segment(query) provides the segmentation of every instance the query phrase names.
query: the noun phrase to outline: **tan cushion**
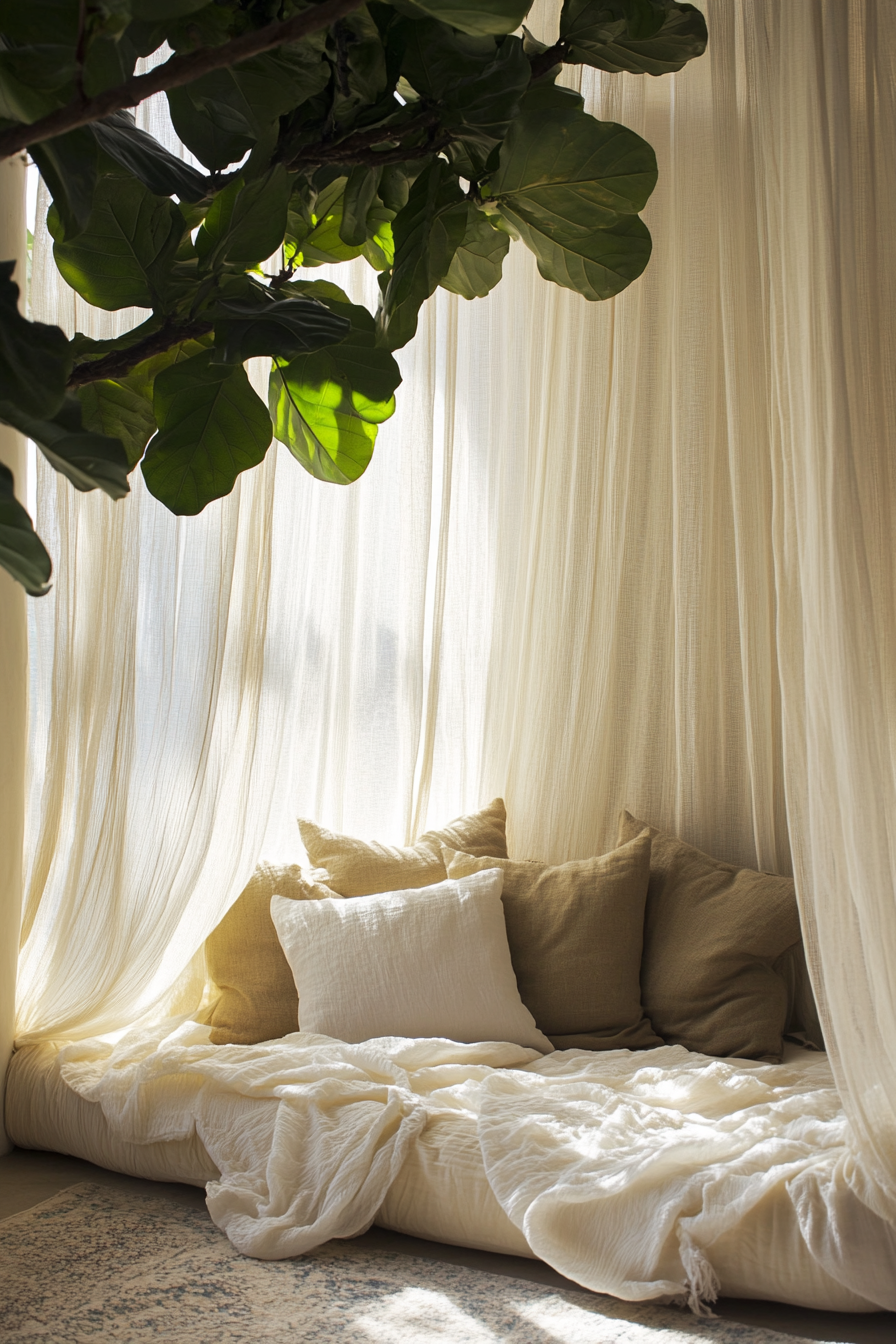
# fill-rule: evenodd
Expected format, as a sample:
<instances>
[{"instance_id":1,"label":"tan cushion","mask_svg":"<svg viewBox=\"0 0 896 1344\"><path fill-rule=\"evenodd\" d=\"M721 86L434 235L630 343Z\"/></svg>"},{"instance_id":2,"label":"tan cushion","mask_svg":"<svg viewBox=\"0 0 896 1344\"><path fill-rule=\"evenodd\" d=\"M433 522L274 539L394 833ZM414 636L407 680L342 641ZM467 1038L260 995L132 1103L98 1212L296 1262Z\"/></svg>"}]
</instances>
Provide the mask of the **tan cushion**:
<instances>
[{"instance_id":1,"label":"tan cushion","mask_svg":"<svg viewBox=\"0 0 896 1344\"><path fill-rule=\"evenodd\" d=\"M653 1026L666 1042L711 1055L760 1059L777 1062L781 1059L788 1000L786 985L772 968L775 961L801 938L794 884L790 879L721 862L668 834L651 828L652 845L641 977L642 1001ZM624 842L642 831L645 824L624 810L620 818L617 841Z\"/></svg>"},{"instance_id":2,"label":"tan cushion","mask_svg":"<svg viewBox=\"0 0 896 1344\"><path fill-rule=\"evenodd\" d=\"M554 866L492 857L478 858L444 848L449 877L455 878L496 866L504 871L503 901L508 942L521 998L556 1049L575 1048L598 1050L648 1047L661 1044L645 1017L640 1000L639 980L645 903L650 863L650 837L646 832L608 855Z\"/></svg>"},{"instance_id":3,"label":"tan cushion","mask_svg":"<svg viewBox=\"0 0 896 1344\"><path fill-rule=\"evenodd\" d=\"M447 876L440 850L441 844L476 855L492 854L506 859L506 811L502 799L496 799L483 810L454 820L442 828L424 833L410 847L392 847L331 832L308 820L298 819L301 836L312 865L327 870L327 885L343 896L350 897L424 887L444 880Z\"/></svg>"},{"instance_id":4,"label":"tan cushion","mask_svg":"<svg viewBox=\"0 0 896 1344\"><path fill-rule=\"evenodd\" d=\"M270 913L271 897L276 894L296 901L333 897L335 893L309 878L298 865L284 866L260 864L246 888L205 942L208 975L222 992L208 1019L213 1044L249 1044L278 1038L298 1030L298 998L292 973L283 952Z\"/></svg>"}]
</instances>

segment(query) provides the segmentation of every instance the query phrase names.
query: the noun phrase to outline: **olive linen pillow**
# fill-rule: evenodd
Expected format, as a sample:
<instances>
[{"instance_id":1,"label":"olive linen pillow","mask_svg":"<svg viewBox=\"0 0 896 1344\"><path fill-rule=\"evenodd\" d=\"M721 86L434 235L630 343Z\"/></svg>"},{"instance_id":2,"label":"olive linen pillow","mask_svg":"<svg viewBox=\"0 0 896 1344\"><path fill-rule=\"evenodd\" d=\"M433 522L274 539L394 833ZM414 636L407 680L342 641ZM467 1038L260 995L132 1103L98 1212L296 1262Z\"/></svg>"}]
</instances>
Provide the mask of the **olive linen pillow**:
<instances>
[{"instance_id":1,"label":"olive linen pillow","mask_svg":"<svg viewBox=\"0 0 896 1344\"><path fill-rule=\"evenodd\" d=\"M315 900L334 897L334 892L314 881L298 865L278 866L261 864L233 906L205 941L207 972L221 992L208 1019L213 1044L253 1044L260 1041L276 1039L298 1030L298 1000L293 976L281 946L270 913L271 897L276 894L291 900Z\"/></svg>"},{"instance_id":2,"label":"olive linen pillow","mask_svg":"<svg viewBox=\"0 0 896 1344\"><path fill-rule=\"evenodd\" d=\"M631 1049L662 1045L642 1010L639 982L645 903L650 866L650 835L646 831L607 855L553 866L491 857L479 858L442 847L449 876L454 879L487 868L498 867L505 873L502 897L510 953L522 1000L556 1049L576 1048L592 1050Z\"/></svg>"},{"instance_id":3,"label":"olive linen pillow","mask_svg":"<svg viewBox=\"0 0 896 1344\"><path fill-rule=\"evenodd\" d=\"M787 985L773 970L773 963L801 938L794 884L790 879L724 863L666 833L650 828L652 842L641 976L642 1003L653 1026L666 1042L710 1055L780 1062L788 1003ZM620 844L643 831L645 823L622 811L617 839Z\"/></svg>"},{"instance_id":4,"label":"olive linen pillow","mask_svg":"<svg viewBox=\"0 0 896 1344\"><path fill-rule=\"evenodd\" d=\"M447 877L440 850L441 844L476 855L494 855L506 859L506 812L503 800L495 799L481 811L455 819L442 828L424 833L410 847L394 847L331 832L308 820L298 819L301 836L311 863L327 872L326 884L343 897L356 897L403 889L416 889L443 881Z\"/></svg>"}]
</instances>

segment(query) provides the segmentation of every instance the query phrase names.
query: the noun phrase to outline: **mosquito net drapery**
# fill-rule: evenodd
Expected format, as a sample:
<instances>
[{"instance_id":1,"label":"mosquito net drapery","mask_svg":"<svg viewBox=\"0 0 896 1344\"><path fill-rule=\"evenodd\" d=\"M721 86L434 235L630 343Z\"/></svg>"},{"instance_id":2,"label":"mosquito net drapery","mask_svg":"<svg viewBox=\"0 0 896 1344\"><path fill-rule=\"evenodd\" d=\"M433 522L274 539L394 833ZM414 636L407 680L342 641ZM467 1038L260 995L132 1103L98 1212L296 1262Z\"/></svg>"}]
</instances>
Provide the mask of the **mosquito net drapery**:
<instances>
[{"instance_id":1,"label":"mosquito net drapery","mask_svg":"<svg viewBox=\"0 0 896 1344\"><path fill-rule=\"evenodd\" d=\"M135 483L128 502L79 495L46 468L39 469L38 524L57 561L54 594L32 606L34 665L28 904L21 966L20 1039L75 1038L119 1028L148 1011L195 1003L202 977L200 943L241 889L260 853L297 858L296 813L338 828L398 840L501 792L508 799L511 853L561 860L610 848L622 804L722 858L796 875L810 961L835 1070L855 1136L855 1183L878 1212L896 1221L896 818L893 417L896 6L866 0L705 0L711 40L707 56L663 80L581 72L591 111L635 128L657 148L661 181L646 213L656 247L647 273L616 300L595 306L543 282L520 244L513 248L501 287L474 305L438 292L401 360L406 379L366 477L346 491L312 482L282 448L197 519L174 520ZM46 236L37 231L34 315L96 332L101 316L80 306L53 272ZM340 269L333 278L372 299L372 279Z\"/></svg>"}]
</instances>

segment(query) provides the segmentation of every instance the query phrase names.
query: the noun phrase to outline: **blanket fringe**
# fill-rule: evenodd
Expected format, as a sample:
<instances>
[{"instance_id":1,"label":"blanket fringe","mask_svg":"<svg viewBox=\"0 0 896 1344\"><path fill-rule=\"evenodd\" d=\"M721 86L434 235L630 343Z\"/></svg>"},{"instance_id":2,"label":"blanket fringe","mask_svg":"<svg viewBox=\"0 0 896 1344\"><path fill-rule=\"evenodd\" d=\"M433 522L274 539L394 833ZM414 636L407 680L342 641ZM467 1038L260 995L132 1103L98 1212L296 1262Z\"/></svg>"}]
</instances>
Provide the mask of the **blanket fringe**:
<instances>
[{"instance_id":1,"label":"blanket fringe","mask_svg":"<svg viewBox=\"0 0 896 1344\"><path fill-rule=\"evenodd\" d=\"M685 1271L687 1291L687 1304L693 1314L702 1317L716 1317L709 1304L717 1300L721 1282L702 1249L694 1243L686 1232L679 1226L678 1233L681 1259Z\"/></svg>"}]
</instances>

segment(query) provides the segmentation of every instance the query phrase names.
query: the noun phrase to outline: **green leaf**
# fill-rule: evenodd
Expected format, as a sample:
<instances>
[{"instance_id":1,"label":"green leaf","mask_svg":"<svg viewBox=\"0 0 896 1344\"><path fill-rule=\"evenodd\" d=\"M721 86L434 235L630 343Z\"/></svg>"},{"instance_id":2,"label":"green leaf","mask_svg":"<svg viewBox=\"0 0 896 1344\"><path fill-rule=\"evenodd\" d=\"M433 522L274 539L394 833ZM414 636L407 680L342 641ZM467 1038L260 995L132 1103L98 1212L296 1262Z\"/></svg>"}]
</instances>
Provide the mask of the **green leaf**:
<instances>
[{"instance_id":1,"label":"green leaf","mask_svg":"<svg viewBox=\"0 0 896 1344\"><path fill-rule=\"evenodd\" d=\"M314 297L351 322L351 332L343 342L271 370L269 404L277 435L312 476L331 483L347 484L359 478L369 463L377 435L377 426L394 413L394 392L402 377L392 354L376 345L374 318L362 307L352 304L336 285L320 282L296 282L288 288Z\"/></svg>"},{"instance_id":2,"label":"green leaf","mask_svg":"<svg viewBox=\"0 0 896 1344\"><path fill-rule=\"evenodd\" d=\"M180 158L171 153L150 135L136 126L132 114L123 110L92 124L90 128L101 150L127 171L139 179L150 191L159 196L177 195L180 199L193 202L203 199L212 189L211 182L203 174Z\"/></svg>"},{"instance_id":3,"label":"green leaf","mask_svg":"<svg viewBox=\"0 0 896 1344\"><path fill-rule=\"evenodd\" d=\"M407 13L415 16L425 14L465 33L473 35L494 35L514 32L520 26L534 0L476 0L402 0L394 6L403 13Z\"/></svg>"},{"instance_id":4,"label":"green leaf","mask_svg":"<svg viewBox=\"0 0 896 1344\"><path fill-rule=\"evenodd\" d=\"M584 63L605 71L646 73L656 76L680 70L687 62L705 52L708 38L704 15L694 6L674 0L565 0L561 16L560 36L568 45L566 60L571 63Z\"/></svg>"},{"instance_id":5,"label":"green leaf","mask_svg":"<svg viewBox=\"0 0 896 1344\"><path fill-rule=\"evenodd\" d=\"M511 242L507 233L494 227L488 217L471 205L468 226L462 243L455 253L448 271L441 283L442 288L456 293L467 299L486 296L501 280L502 266Z\"/></svg>"},{"instance_id":6,"label":"green leaf","mask_svg":"<svg viewBox=\"0 0 896 1344\"><path fill-rule=\"evenodd\" d=\"M501 215L536 255L541 275L592 300L605 299L621 291L642 272L651 254L650 233L635 212L642 208L657 180L654 150L634 132L613 123L602 123L573 108L530 108L527 98L501 149L499 168L485 188Z\"/></svg>"},{"instance_id":7,"label":"green leaf","mask_svg":"<svg viewBox=\"0 0 896 1344\"><path fill-rule=\"evenodd\" d=\"M364 165L358 165L352 169L348 177L344 193L342 215L339 231L339 236L344 243L350 246L362 246L367 238L367 216L376 198L380 175L380 170Z\"/></svg>"},{"instance_id":8,"label":"green leaf","mask_svg":"<svg viewBox=\"0 0 896 1344\"><path fill-rule=\"evenodd\" d=\"M374 204L367 217L367 225L368 237L362 248L362 252L365 258L374 269L381 271L391 268L394 263L395 248L392 224L394 212Z\"/></svg>"},{"instance_id":9,"label":"green leaf","mask_svg":"<svg viewBox=\"0 0 896 1344\"><path fill-rule=\"evenodd\" d=\"M83 427L81 403L74 397L68 396L52 420L20 414L17 409L6 407L8 421L36 443L55 470L66 476L77 490L84 492L99 488L114 499L120 499L129 492L128 474L129 466L123 444L116 438L87 430Z\"/></svg>"},{"instance_id":10,"label":"green leaf","mask_svg":"<svg viewBox=\"0 0 896 1344\"><path fill-rule=\"evenodd\" d=\"M7 466L0 462L0 564L32 596L44 596L48 591L52 567L49 555L34 529L28 513L15 496L13 475Z\"/></svg>"},{"instance_id":11,"label":"green leaf","mask_svg":"<svg viewBox=\"0 0 896 1344\"><path fill-rule=\"evenodd\" d=\"M24 414L35 416L54 415L62 405L72 364L72 357L68 341L60 328L26 320L18 310L19 288L12 279L15 262L1 262L0 267L0 418L7 419L5 408L9 405L16 407Z\"/></svg>"},{"instance_id":12,"label":"green leaf","mask_svg":"<svg viewBox=\"0 0 896 1344\"><path fill-rule=\"evenodd\" d=\"M55 241L54 254L59 271L70 286L92 305L111 311L131 306L148 308L164 306L164 296L174 255L186 228L184 220L173 201L157 197L135 179L103 178L98 185L93 209L84 230L71 241L64 233L52 208L46 221Z\"/></svg>"},{"instance_id":13,"label":"green leaf","mask_svg":"<svg viewBox=\"0 0 896 1344\"><path fill-rule=\"evenodd\" d=\"M47 41L49 35L54 42L74 46L77 40L78 26L78 7L69 0L24 0L0 0L0 33L17 43L37 44Z\"/></svg>"},{"instance_id":14,"label":"green leaf","mask_svg":"<svg viewBox=\"0 0 896 1344\"><path fill-rule=\"evenodd\" d=\"M266 296L270 291L264 290L255 298L219 300L215 307L215 347L223 363L241 363L256 356L276 356L286 360L344 339L351 329L348 317L336 315L326 307L313 299L299 296L274 301Z\"/></svg>"},{"instance_id":15,"label":"green leaf","mask_svg":"<svg viewBox=\"0 0 896 1344\"><path fill-rule=\"evenodd\" d=\"M153 399L155 377L165 370L205 352L210 349L213 340L212 333L195 340L189 340L181 342L143 361L118 381L151 403Z\"/></svg>"},{"instance_id":16,"label":"green leaf","mask_svg":"<svg viewBox=\"0 0 896 1344\"><path fill-rule=\"evenodd\" d=\"M238 474L262 462L272 437L271 422L263 402L254 392L242 367L211 364L212 351L204 351L159 373L155 378L153 402L159 433L151 440L140 469L151 493L177 515L195 515L211 501L231 493Z\"/></svg>"},{"instance_id":17,"label":"green leaf","mask_svg":"<svg viewBox=\"0 0 896 1344\"><path fill-rule=\"evenodd\" d=\"M245 271L271 256L283 241L287 223L287 212L292 182L284 167L279 164L263 176L246 183L237 179L220 192L213 202L197 235L196 249L205 270L214 270L226 267L239 271Z\"/></svg>"},{"instance_id":18,"label":"green leaf","mask_svg":"<svg viewBox=\"0 0 896 1344\"><path fill-rule=\"evenodd\" d=\"M324 89L330 80L330 67L323 55L324 33L230 67L213 72L167 94L172 123L184 143L211 172L218 172L258 145L269 154L276 142L279 118Z\"/></svg>"},{"instance_id":19,"label":"green leaf","mask_svg":"<svg viewBox=\"0 0 896 1344\"><path fill-rule=\"evenodd\" d=\"M104 379L81 386L76 394L81 405L84 425L86 429L118 439L124 445L129 471L139 462L149 439L157 429L151 401L119 380Z\"/></svg>"},{"instance_id":20,"label":"green leaf","mask_svg":"<svg viewBox=\"0 0 896 1344\"><path fill-rule=\"evenodd\" d=\"M66 237L73 238L87 226L93 208L98 179L98 157L95 139L88 128L82 127L30 147L29 152L49 189Z\"/></svg>"},{"instance_id":21,"label":"green leaf","mask_svg":"<svg viewBox=\"0 0 896 1344\"><path fill-rule=\"evenodd\" d=\"M379 323L381 340L390 350L401 348L416 332L419 308L447 274L456 251L463 241L469 218L469 205L448 165L442 159L435 159L413 184L406 207L394 219L395 263L385 292Z\"/></svg>"},{"instance_id":22,"label":"green leaf","mask_svg":"<svg viewBox=\"0 0 896 1344\"><path fill-rule=\"evenodd\" d=\"M0 116L7 120L30 123L67 102L67 95L74 92L73 81L77 69L72 48L63 45L42 43L19 48L0 50Z\"/></svg>"},{"instance_id":23,"label":"green leaf","mask_svg":"<svg viewBox=\"0 0 896 1344\"><path fill-rule=\"evenodd\" d=\"M331 118L338 127L353 122L360 108L366 110L374 106L386 91L388 82L386 55L378 27L365 7L343 17L334 24L327 34L327 52L335 74Z\"/></svg>"},{"instance_id":24,"label":"green leaf","mask_svg":"<svg viewBox=\"0 0 896 1344\"><path fill-rule=\"evenodd\" d=\"M520 100L530 82L531 68L519 38L507 37L500 44L492 37L474 37L452 32L440 23L424 21L402 25L406 46L401 68L403 75L420 95L438 106L441 124L458 139L476 145L485 153L502 140L518 111Z\"/></svg>"},{"instance_id":25,"label":"green leaf","mask_svg":"<svg viewBox=\"0 0 896 1344\"><path fill-rule=\"evenodd\" d=\"M340 232L342 228L346 177L338 177L319 192L310 217L293 208L302 204L293 194L293 204L288 217L288 237L291 245L289 255L298 265L313 266L354 259L362 253L363 245L349 245L342 240Z\"/></svg>"}]
</instances>

